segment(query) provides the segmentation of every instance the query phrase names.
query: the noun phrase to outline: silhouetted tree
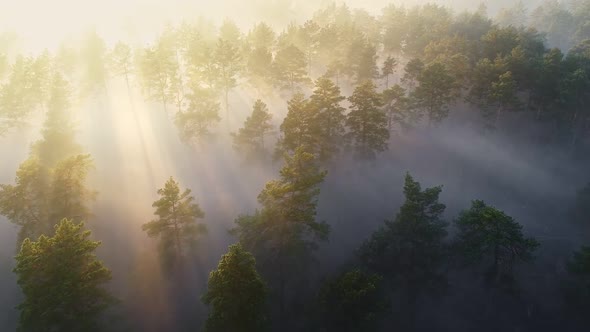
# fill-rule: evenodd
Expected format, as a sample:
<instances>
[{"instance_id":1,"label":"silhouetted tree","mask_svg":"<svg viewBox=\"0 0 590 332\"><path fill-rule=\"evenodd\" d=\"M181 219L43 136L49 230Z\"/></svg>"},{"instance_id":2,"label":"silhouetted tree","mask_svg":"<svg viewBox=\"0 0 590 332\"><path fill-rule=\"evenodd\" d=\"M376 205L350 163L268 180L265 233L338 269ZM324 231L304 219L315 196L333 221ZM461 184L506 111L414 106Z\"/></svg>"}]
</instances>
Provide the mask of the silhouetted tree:
<instances>
[{"instance_id":1,"label":"silhouetted tree","mask_svg":"<svg viewBox=\"0 0 590 332\"><path fill-rule=\"evenodd\" d=\"M257 198L262 208L253 215L242 215L235 220L236 226L232 232L238 236L239 240L245 248L254 254L266 280L268 280L279 305L280 324L284 326L288 285L292 280L304 277L304 273L317 247L317 241L326 240L329 233L329 227L326 223L316 221L316 214L317 198L319 194L319 185L323 182L326 172L320 171L313 154L307 152L301 147L296 149L293 155L286 155L284 165L280 172L280 179L268 182Z\"/></svg>"},{"instance_id":2,"label":"silhouetted tree","mask_svg":"<svg viewBox=\"0 0 590 332\"><path fill-rule=\"evenodd\" d=\"M365 273L357 268L339 275L335 278L325 282L320 291L319 302L320 300L322 319L327 331L340 331L344 332L351 331L375 331L380 317L384 313L387 308L387 301L381 285L382 278L378 275Z\"/></svg>"},{"instance_id":3,"label":"silhouetted tree","mask_svg":"<svg viewBox=\"0 0 590 332\"><path fill-rule=\"evenodd\" d=\"M519 261L528 261L532 259L532 254L539 244L534 238L525 238L522 232L522 225L518 224L514 219L498 209L487 205L483 201L477 200L472 202L471 208L462 212L455 222L458 232L455 246L465 260L471 264L479 264L483 262L487 264L491 259L491 265L488 269L487 274L491 281L497 282L504 278L513 279L513 265Z\"/></svg>"},{"instance_id":4,"label":"silhouetted tree","mask_svg":"<svg viewBox=\"0 0 590 332\"><path fill-rule=\"evenodd\" d=\"M447 224L442 219L442 215L445 209L445 205L439 202L439 196L442 191L441 187L433 187L422 190L420 184L407 174L405 179L404 190L405 200L394 220L388 221L367 240L363 243L358 252L361 261L369 270L382 274L403 301L402 314L407 315L407 327L412 330L417 310L417 302L420 297L430 294L435 294L446 286L446 277L442 269L446 255L444 240L447 234L446 228Z\"/></svg>"}]
</instances>

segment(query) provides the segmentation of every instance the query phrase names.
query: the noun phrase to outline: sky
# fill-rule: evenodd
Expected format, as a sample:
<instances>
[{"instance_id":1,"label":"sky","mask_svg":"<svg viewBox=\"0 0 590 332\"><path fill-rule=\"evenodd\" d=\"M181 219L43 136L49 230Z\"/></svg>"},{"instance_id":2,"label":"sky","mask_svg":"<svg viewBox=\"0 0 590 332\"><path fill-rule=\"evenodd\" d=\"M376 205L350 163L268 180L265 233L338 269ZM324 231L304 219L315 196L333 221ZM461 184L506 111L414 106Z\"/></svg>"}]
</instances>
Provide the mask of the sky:
<instances>
[{"instance_id":1,"label":"sky","mask_svg":"<svg viewBox=\"0 0 590 332\"><path fill-rule=\"evenodd\" d=\"M166 23L186 19L190 20L203 17L217 24L228 17L242 27L251 25L260 17L264 17L272 25L279 27L299 18L307 19L315 10L332 1L328 0L221 0L215 1L201 0L46 0L0 0L0 31L17 31L20 38L20 46L31 52L37 52L45 48L51 49L64 40L76 37L91 28L95 29L110 44L121 38L139 38L143 40L151 40L155 31L160 31ZM480 1L468 0L348 0L347 3L354 8L364 8L376 14L388 3L412 5L433 2L451 6L459 10L476 8ZM510 6L514 2L503 0L484 0L492 14L502 5ZM524 1L531 4L538 2L537 0Z\"/></svg>"},{"instance_id":2,"label":"sky","mask_svg":"<svg viewBox=\"0 0 590 332\"><path fill-rule=\"evenodd\" d=\"M23 48L35 53L44 48L53 48L66 38L76 36L91 27L96 29L107 42L114 42L120 39L131 36L148 41L156 31L160 31L165 23L183 18L195 18L202 16L217 23L228 17L232 19L241 26L250 26L259 17L274 17L274 22L268 22L272 25L288 24L292 20L309 18L312 12L333 0L326 0L167 0L0 0L0 31L18 31ZM515 1L503 0L348 0L347 3L354 8L363 8L376 14L386 5L390 3L411 5L432 2L450 6L459 10L476 8L480 2L485 2L492 16L500 7L513 5ZM524 2L530 6L536 5L540 0L528 0Z\"/></svg>"}]
</instances>

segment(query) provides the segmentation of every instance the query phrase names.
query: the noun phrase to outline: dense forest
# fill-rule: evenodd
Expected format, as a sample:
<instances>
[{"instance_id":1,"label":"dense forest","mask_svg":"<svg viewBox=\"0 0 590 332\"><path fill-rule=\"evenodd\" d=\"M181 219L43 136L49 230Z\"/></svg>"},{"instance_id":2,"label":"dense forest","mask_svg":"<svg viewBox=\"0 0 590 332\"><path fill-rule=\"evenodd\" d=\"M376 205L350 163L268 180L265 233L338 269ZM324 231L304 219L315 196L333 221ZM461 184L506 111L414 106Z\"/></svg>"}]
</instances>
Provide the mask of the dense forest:
<instances>
[{"instance_id":1,"label":"dense forest","mask_svg":"<svg viewBox=\"0 0 590 332\"><path fill-rule=\"evenodd\" d=\"M0 33L0 309L0 331L319 331L586 331L590 329L590 132L590 0L511 2L474 5L467 1L374 3L320 1L313 7L297 1L257 1L253 25L231 16L216 20L205 12L163 24L151 38L104 38L96 26L42 50L23 48L17 30ZM238 5L229 0L212 6L223 8Z\"/></svg>"}]
</instances>

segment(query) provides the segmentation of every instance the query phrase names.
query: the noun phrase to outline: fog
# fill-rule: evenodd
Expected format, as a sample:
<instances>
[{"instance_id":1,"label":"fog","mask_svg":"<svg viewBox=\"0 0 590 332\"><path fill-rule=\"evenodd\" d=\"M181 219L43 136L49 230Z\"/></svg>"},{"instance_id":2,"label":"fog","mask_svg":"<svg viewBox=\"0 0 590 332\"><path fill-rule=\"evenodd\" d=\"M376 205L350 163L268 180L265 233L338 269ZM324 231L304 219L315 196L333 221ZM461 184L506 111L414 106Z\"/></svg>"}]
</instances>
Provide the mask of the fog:
<instances>
[{"instance_id":1,"label":"fog","mask_svg":"<svg viewBox=\"0 0 590 332\"><path fill-rule=\"evenodd\" d=\"M263 20L280 30L291 22L301 23L310 17L312 13L334 1L328 0L253 0L249 1L227 0L214 2L202 0L130 0L126 1L106 0L98 2L90 0L57 0L53 1L29 0L18 1L2 0L0 4L3 9L0 13L0 31L13 32L18 35L17 48L25 52L38 52L44 49L55 49L62 42L79 40L83 31L96 30L109 45L121 39L138 43L144 43L152 40L167 24L184 20L191 21L200 18L214 24L219 24L226 18L232 18L242 29L247 29L259 20ZM434 3L450 7L457 12L468 10L476 10L480 4L485 4L491 17L495 16L500 9L512 7L515 2L506 0L467 1L463 0L350 0L346 2L351 8L362 8L376 15L387 5L392 3L409 7L430 3ZM534 8L542 1L538 0L528 0L523 2L527 8Z\"/></svg>"},{"instance_id":2,"label":"fog","mask_svg":"<svg viewBox=\"0 0 590 332\"><path fill-rule=\"evenodd\" d=\"M97 254L113 272L113 280L109 286L122 302L117 314L130 331L181 331L204 321L206 310L198 296L206 288L207 276L235 238L228 233L238 215L252 213L259 207L256 198L267 181L277 178L281 162L246 163L234 150L223 119L215 129L211 142L189 146L180 139L172 115L165 112L160 103L144 101L135 82L129 97L122 77L109 81L107 92L93 99L79 101L74 107L78 142L95 161L88 185L99 193L92 205L93 217L85 223L93 232L93 237L103 242ZM462 102L452 104L450 118L438 126L396 131L389 140L389 149L370 162L359 162L345 155L326 167L328 172L319 197L318 218L331 224L330 240L319 249L317 268L328 274L350 261L359 245L387 219L393 219L403 201L403 179L408 171L425 187L443 185L441 200L447 207L444 218L450 222L475 199L482 199L511 215L524 226L526 234L541 241L540 262L525 273L541 275L549 270L556 274L564 273L564 263L574 251L590 239L565 220L577 190L590 181L587 162L562 149L544 144L534 139L536 132L543 132L543 127L525 128L526 120L514 115L505 119L507 126L496 132L485 130L471 107ZM26 0L16 2L3 0L0 15L0 31L15 31L18 37L12 52L36 53L46 48L55 50L61 42L78 40L84 31L95 29L110 46L120 39L136 44L147 44L169 23L202 18L218 26L228 16L245 31L261 18L280 30L290 21L301 23L329 1L265 0L188 1L182 0L77 1L73 0L38 1ZM147 237L140 226L153 218L152 202L157 199L157 191L171 175L192 192L205 214L209 234L203 238L192 281L194 288L186 293L188 307L181 310L158 264L154 240ZM18 311L14 308L22 299L13 270L18 228L0 216L0 331L14 331L18 323ZM28 157L30 145L38 139L43 116L37 112L28 124L0 138L0 183L13 183L17 167ZM257 98L262 97L273 115L274 131L267 141L273 145L278 137L278 127L287 113L286 95L260 96L251 89L240 87L230 93L231 117L230 128L234 131L244 122ZM435 317L438 324L448 330L478 328L460 317L466 312L450 310L454 306L467 310L458 296L449 296ZM527 285L528 290L540 289L534 312L551 312L553 303L544 303L543 296L552 297L560 288L553 280L539 278ZM477 9L478 4L470 1L415 1L396 1L408 5L436 2L452 7L457 12ZM377 14L390 0L350 0L348 5L366 9ZM484 1L491 16L512 1ZM343 86L343 95L350 96L353 87ZM461 289L461 276L450 282ZM548 317L547 332L557 319ZM540 1L530 0L525 5L536 6Z\"/></svg>"}]
</instances>

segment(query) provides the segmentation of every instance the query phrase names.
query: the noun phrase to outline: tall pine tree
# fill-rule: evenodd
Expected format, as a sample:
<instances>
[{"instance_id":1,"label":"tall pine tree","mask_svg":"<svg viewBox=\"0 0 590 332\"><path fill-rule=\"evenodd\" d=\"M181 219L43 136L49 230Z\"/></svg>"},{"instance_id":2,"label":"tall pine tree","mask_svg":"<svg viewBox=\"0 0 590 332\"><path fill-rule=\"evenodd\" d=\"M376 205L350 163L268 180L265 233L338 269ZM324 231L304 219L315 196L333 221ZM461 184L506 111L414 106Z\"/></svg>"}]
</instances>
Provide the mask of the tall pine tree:
<instances>
[{"instance_id":1,"label":"tall pine tree","mask_svg":"<svg viewBox=\"0 0 590 332\"><path fill-rule=\"evenodd\" d=\"M346 124L349 130L348 134L351 140L356 156L361 159L374 159L377 152L381 152L387 149L387 143L389 138L388 123L386 116L382 109L383 103L382 99L375 86L372 81L366 81L355 89L349 100L351 104L349 113L346 120Z\"/></svg>"}]
</instances>

